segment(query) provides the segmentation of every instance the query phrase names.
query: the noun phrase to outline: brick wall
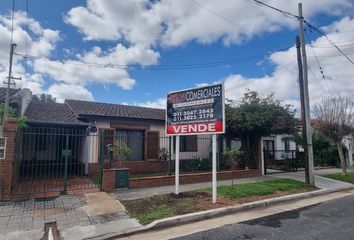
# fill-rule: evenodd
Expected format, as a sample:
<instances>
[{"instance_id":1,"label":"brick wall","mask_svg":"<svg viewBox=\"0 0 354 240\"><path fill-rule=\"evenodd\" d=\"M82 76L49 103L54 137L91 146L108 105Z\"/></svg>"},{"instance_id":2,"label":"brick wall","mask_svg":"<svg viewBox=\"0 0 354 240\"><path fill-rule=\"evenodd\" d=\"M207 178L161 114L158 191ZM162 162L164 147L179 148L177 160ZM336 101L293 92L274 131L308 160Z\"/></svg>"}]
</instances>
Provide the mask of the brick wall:
<instances>
[{"instance_id":1,"label":"brick wall","mask_svg":"<svg viewBox=\"0 0 354 240\"><path fill-rule=\"evenodd\" d=\"M168 167L166 162L156 161L121 161L121 163L118 161L114 161L113 164L114 167L119 167L121 166L125 168L129 168L131 173L147 173L162 172L166 172L168 171Z\"/></svg>"},{"instance_id":2,"label":"brick wall","mask_svg":"<svg viewBox=\"0 0 354 240\"><path fill-rule=\"evenodd\" d=\"M108 192L114 191L115 189L115 179L116 173L114 169L104 169L103 171L102 186L102 190Z\"/></svg>"},{"instance_id":3,"label":"brick wall","mask_svg":"<svg viewBox=\"0 0 354 240\"><path fill-rule=\"evenodd\" d=\"M8 118L5 122L3 128L3 135L7 138L6 147L6 152L5 159L1 159L0 162L0 177L2 184L1 200L8 200L11 198L11 194L13 175L13 163L15 159L15 154L16 152L15 145L16 129L17 131L16 124L16 120L12 118Z\"/></svg>"},{"instance_id":4,"label":"brick wall","mask_svg":"<svg viewBox=\"0 0 354 240\"><path fill-rule=\"evenodd\" d=\"M175 185L175 176L158 176L156 177L151 177L141 178L129 179L129 188L136 188L153 187L158 186ZM257 169L251 169L247 170L243 170L229 171L217 172L217 180L228 180L233 178L235 179L249 177L260 176L261 172ZM183 184L195 183L212 181L212 176L211 172L209 173L187 174L180 175L180 183Z\"/></svg>"}]
</instances>

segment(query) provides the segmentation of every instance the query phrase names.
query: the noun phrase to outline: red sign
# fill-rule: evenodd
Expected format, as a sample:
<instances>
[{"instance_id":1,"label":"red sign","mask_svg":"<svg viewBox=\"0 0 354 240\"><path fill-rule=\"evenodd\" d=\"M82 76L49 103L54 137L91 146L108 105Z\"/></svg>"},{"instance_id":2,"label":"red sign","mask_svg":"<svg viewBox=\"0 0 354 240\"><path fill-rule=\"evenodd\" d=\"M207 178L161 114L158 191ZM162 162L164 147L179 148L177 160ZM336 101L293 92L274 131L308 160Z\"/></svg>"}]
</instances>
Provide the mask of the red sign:
<instances>
[{"instance_id":1,"label":"red sign","mask_svg":"<svg viewBox=\"0 0 354 240\"><path fill-rule=\"evenodd\" d=\"M167 97L166 126L166 131L167 135L190 135L203 134L224 133L224 93L222 84L215 85L199 88L186 90L177 92L169 93Z\"/></svg>"}]
</instances>

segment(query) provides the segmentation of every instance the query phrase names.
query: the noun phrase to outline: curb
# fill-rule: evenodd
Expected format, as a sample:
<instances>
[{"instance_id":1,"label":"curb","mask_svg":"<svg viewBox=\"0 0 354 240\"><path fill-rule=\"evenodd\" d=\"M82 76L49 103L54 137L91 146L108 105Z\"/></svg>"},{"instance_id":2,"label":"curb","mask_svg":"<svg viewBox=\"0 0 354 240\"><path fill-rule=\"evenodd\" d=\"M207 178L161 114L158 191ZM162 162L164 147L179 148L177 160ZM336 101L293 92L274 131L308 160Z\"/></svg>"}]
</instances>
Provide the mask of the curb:
<instances>
[{"instance_id":1,"label":"curb","mask_svg":"<svg viewBox=\"0 0 354 240\"><path fill-rule=\"evenodd\" d=\"M209 210L181 215L176 216L157 220L145 226L128 230L122 231L118 233L111 233L99 236L88 238L86 239L98 240L111 239L119 237L124 237L135 234L166 227L179 225L208 219L221 216L235 213L259 207L265 207L279 203L319 196L333 193L348 190L354 189L354 186L345 187L333 189L324 189L308 192L267 199L238 205L236 206L230 206Z\"/></svg>"}]
</instances>

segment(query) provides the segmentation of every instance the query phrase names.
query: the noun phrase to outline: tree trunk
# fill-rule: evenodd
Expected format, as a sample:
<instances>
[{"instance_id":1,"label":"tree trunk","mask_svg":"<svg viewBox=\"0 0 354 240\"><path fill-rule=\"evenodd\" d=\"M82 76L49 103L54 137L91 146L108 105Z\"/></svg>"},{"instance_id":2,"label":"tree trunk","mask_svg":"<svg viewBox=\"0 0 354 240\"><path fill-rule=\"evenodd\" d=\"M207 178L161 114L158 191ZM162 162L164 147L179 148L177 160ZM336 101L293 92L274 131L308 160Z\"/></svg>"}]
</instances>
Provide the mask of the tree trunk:
<instances>
[{"instance_id":1,"label":"tree trunk","mask_svg":"<svg viewBox=\"0 0 354 240\"><path fill-rule=\"evenodd\" d=\"M338 142L336 143L340 159L342 170L342 174L345 175L347 174L346 165L345 159L343 151L341 142Z\"/></svg>"}]
</instances>

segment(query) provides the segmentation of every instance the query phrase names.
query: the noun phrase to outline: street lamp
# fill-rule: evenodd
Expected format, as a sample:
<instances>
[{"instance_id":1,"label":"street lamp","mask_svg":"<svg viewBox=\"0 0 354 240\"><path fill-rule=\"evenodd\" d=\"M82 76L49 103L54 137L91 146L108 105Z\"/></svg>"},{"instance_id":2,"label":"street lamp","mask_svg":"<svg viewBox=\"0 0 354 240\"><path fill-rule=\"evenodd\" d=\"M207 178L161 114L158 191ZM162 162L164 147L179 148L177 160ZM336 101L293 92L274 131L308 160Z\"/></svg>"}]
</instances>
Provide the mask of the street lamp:
<instances>
[{"instance_id":1,"label":"street lamp","mask_svg":"<svg viewBox=\"0 0 354 240\"><path fill-rule=\"evenodd\" d=\"M114 149L114 145L112 144L108 144L106 147L108 151L110 164L110 168L112 168L113 154Z\"/></svg>"}]
</instances>

